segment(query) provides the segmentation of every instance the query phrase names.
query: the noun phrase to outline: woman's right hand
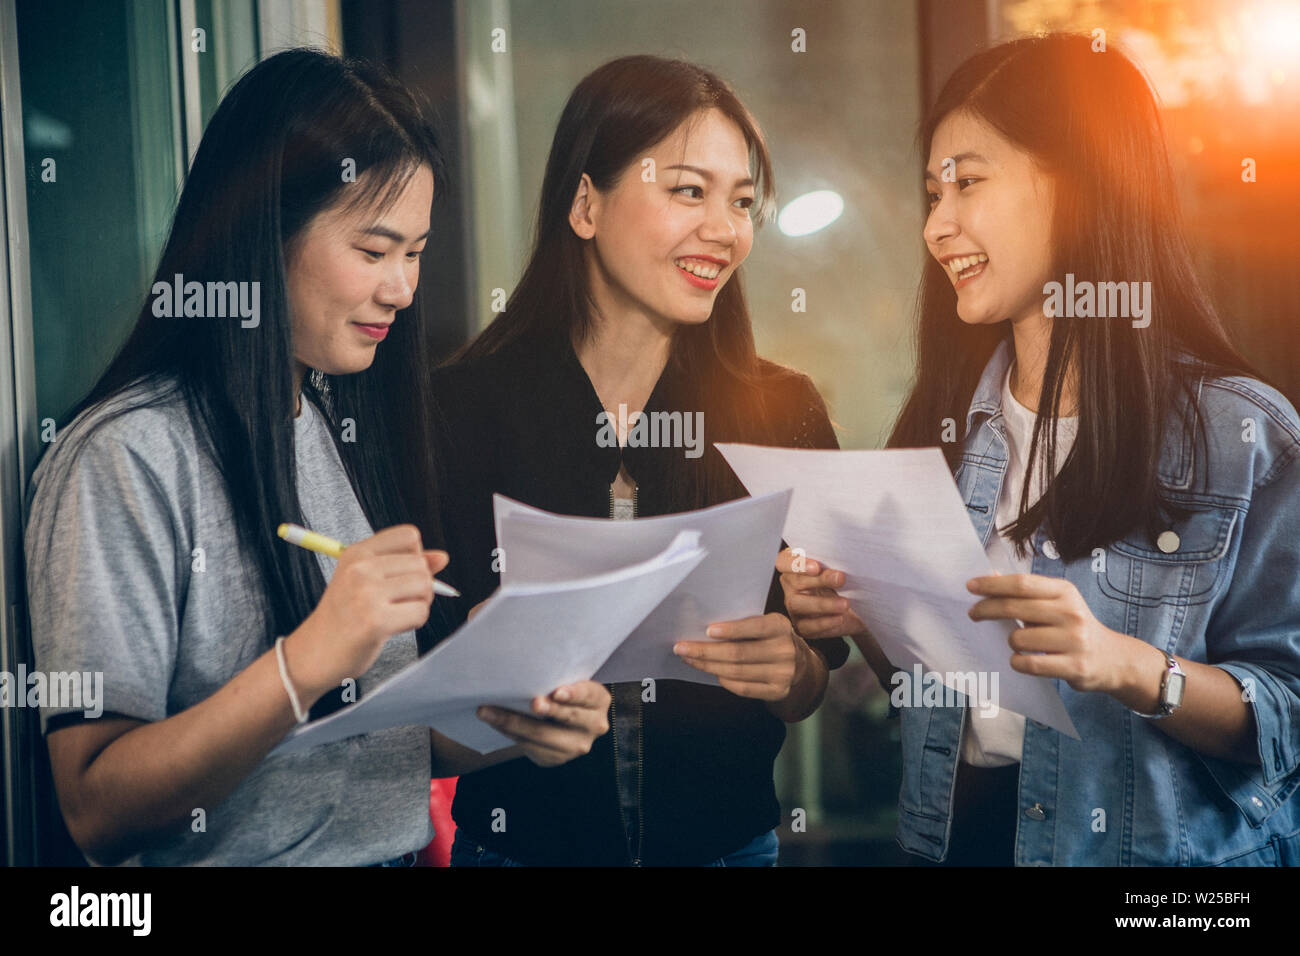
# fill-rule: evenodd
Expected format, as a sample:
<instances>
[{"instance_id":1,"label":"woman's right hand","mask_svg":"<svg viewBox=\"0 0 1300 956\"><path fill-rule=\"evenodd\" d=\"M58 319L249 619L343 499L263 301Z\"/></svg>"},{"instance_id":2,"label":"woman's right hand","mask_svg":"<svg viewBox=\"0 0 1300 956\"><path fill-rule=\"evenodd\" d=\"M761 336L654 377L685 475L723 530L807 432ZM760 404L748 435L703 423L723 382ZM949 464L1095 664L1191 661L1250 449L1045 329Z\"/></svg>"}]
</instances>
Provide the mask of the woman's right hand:
<instances>
[{"instance_id":1,"label":"woman's right hand","mask_svg":"<svg viewBox=\"0 0 1300 956\"><path fill-rule=\"evenodd\" d=\"M346 548L317 606L297 630L286 639L286 655L290 674L301 695L314 700L347 678L357 678L370 669L390 637L421 627L428 619L434 594L433 575L448 565L449 557L445 551L423 551L420 533L414 525L399 525L381 531Z\"/></svg>"},{"instance_id":2,"label":"woman's right hand","mask_svg":"<svg viewBox=\"0 0 1300 956\"><path fill-rule=\"evenodd\" d=\"M108 714L49 732L48 739L53 777L70 834L85 854L98 863L116 864L139 852L151 841L188 824L194 807L213 807L235 790L292 727L293 717L273 652L268 651L201 702L160 720L148 721ZM315 610L285 640L286 665L301 704L307 707L348 677L359 677L371 667L388 638L424 624L432 603L432 574L448 564L446 552L422 550L418 529L408 525L390 528L346 548Z\"/></svg>"},{"instance_id":3,"label":"woman's right hand","mask_svg":"<svg viewBox=\"0 0 1300 956\"><path fill-rule=\"evenodd\" d=\"M788 615L797 632L806 640L854 635L866 631L866 626L851 609L849 600L839 597L835 589L843 586L846 577L842 571L826 568L813 559L795 555L788 547L777 556L776 567L779 572Z\"/></svg>"}]
</instances>

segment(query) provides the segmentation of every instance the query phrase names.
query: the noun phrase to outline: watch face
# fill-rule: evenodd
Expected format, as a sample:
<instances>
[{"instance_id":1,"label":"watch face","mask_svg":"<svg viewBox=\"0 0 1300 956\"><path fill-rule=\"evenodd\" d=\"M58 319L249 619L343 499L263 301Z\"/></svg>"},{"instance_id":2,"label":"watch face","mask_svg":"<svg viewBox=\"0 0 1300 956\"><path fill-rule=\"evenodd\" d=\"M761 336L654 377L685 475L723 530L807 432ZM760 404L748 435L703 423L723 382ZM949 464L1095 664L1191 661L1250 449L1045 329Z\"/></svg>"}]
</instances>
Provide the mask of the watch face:
<instances>
[{"instance_id":1,"label":"watch face","mask_svg":"<svg viewBox=\"0 0 1300 956\"><path fill-rule=\"evenodd\" d=\"M1169 673L1163 703L1171 709L1181 706L1185 687L1185 675L1181 674Z\"/></svg>"}]
</instances>

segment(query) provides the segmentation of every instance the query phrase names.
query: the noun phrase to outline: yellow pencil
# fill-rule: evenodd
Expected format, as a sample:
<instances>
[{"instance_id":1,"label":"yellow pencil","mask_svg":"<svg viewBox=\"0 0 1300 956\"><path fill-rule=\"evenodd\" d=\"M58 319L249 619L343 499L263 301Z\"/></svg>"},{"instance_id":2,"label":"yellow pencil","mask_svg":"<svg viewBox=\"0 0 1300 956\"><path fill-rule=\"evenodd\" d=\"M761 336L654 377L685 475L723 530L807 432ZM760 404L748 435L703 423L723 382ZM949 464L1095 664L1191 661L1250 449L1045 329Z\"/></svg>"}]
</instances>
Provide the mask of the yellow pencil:
<instances>
[{"instance_id":1,"label":"yellow pencil","mask_svg":"<svg viewBox=\"0 0 1300 956\"><path fill-rule=\"evenodd\" d=\"M290 543L311 551L338 559L346 546L337 540L291 523L281 523L277 529L278 536ZM434 584L435 594L451 597L460 597L460 592L453 587L435 579Z\"/></svg>"}]
</instances>

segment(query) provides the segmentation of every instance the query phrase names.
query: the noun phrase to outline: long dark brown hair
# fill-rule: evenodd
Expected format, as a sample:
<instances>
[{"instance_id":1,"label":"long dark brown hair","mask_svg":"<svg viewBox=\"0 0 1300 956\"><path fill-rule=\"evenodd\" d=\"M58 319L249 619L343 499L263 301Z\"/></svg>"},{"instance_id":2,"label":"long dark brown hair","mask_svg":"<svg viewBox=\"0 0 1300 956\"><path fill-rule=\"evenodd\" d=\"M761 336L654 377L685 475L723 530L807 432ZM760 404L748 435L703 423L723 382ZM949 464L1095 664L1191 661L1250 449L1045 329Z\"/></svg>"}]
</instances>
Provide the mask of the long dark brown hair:
<instances>
[{"instance_id":1,"label":"long dark brown hair","mask_svg":"<svg viewBox=\"0 0 1300 956\"><path fill-rule=\"evenodd\" d=\"M429 168L440 192L446 189L445 161L425 104L382 68L307 48L279 52L251 68L226 94L206 128L184 186L154 280L167 283L179 272L188 280L247 280L261 283L260 326L244 329L233 320L158 318L146 299L132 334L70 418L91 407L113 404L114 414L179 396L225 481L239 540L248 548L269 607L268 641L297 627L315 607L326 585L315 555L286 545L275 536L280 522L303 522L296 482L294 435L293 352L287 283L289 251L312 218L331 207L385 210L419 168ZM437 530L435 473L427 439L433 419L432 399L426 386L429 334L417 301L396 316L391 335L367 370L349 375L310 374L302 390L322 408L362 508L376 530L404 521ZM142 381L167 386L159 397L123 402L115 400ZM345 184L339 169L344 157L355 161L356 184ZM352 420L359 441L340 441L343 423ZM419 633L422 645L434 642L435 617Z\"/></svg>"},{"instance_id":2,"label":"long dark brown hair","mask_svg":"<svg viewBox=\"0 0 1300 956\"><path fill-rule=\"evenodd\" d=\"M580 342L591 329L593 308L584 250L586 241L574 234L568 215L584 172L601 192L613 188L649 149L706 109L717 109L740 128L748 147L755 184L754 217L761 223L775 198L770 156L759 125L728 84L712 72L683 60L637 55L612 60L587 75L574 89L560 117L545 169L531 258L504 311L477 337L449 361L473 360L490 355L526 334L539 331L562 332ZM731 440L776 441L760 381L760 369L739 268L718 293L710 320L701 325L678 328L675 333L670 361L678 362L709 427L708 449L704 459L704 481L670 490L674 501L683 509L737 495L736 479L712 443ZM769 376L792 373L767 365Z\"/></svg>"},{"instance_id":3,"label":"long dark brown hair","mask_svg":"<svg viewBox=\"0 0 1300 956\"><path fill-rule=\"evenodd\" d=\"M1176 191L1155 95L1137 65L1114 47L1094 53L1090 37L1060 34L1015 40L978 53L955 70L921 124L920 139L923 166L938 124L957 111L982 121L1037 160L1055 182L1052 271L1059 280L1072 272L1076 282L1151 281L1150 326L1134 329L1129 320L1055 317L1026 474L1040 466L1052 474L1056 465L1055 430L1047 426L1059 416L1061 393L1073 363L1078 377L1078 434L1068 457L1037 503L1028 507L1030 482L1026 479L1018 517L1009 534L1020 550L1044 521L1063 559L1078 558L1141 527L1154 536L1162 519L1182 512L1164 496L1156 473L1171 420L1205 439L1194 392L1202 374L1260 376L1230 343L1216 311L1199 280L1184 235ZM961 442L942 441L946 419L962 428L981 373L1000 341L1010 334L1009 324L967 325L956 316L956 293L942 266L927 254L918 301L916 379L888 442L891 447L940 446L954 470L961 456Z\"/></svg>"}]
</instances>

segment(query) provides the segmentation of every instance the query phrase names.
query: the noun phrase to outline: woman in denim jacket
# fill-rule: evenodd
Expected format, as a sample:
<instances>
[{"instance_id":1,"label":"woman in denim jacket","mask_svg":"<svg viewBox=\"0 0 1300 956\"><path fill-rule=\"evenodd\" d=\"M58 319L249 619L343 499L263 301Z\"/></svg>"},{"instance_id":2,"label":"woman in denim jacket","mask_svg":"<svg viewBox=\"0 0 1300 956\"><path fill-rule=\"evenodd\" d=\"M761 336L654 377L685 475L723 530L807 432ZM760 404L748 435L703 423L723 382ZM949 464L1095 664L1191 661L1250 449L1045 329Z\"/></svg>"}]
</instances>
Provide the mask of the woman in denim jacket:
<instances>
[{"instance_id":1,"label":"woman in denim jacket","mask_svg":"<svg viewBox=\"0 0 1300 956\"><path fill-rule=\"evenodd\" d=\"M1003 710L991 720L965 704L900 708L903 754L897 841L924 860L966 865L1297 865L1300 847L1300 693L1300 420L1288 400L1261 380L1228 342L1183 241L1175 191L1153 94L1135 64L1114 49L1095 51L1087 37L1051 36L1014 41L979 54L955 71L925 122L928 251L919 307L918 376L889 442L895 448L941 445L992 563L1012 573L973 579L971 618L1012 620L1010 668L1055 680L1080 740ZM796 575L788 551L779 562L791 616L806 639L851 632L883 680L893 668L834 589L844 583L842 572L811 563Z\"/></svg>"}]
</instances>

